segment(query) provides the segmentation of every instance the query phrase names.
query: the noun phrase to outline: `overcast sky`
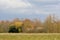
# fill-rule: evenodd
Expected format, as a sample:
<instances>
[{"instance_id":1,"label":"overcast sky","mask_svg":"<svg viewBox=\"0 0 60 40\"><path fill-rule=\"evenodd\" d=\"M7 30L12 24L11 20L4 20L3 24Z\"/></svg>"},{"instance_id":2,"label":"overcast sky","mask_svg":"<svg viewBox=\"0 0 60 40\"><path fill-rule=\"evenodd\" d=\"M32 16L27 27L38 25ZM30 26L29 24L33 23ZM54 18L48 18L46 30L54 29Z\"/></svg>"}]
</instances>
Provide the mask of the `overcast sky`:
<instances>
[{"instance_id":1,"label":"overcast sky","mask_svg":"<svg viewBox=\"0 0 60 40\"><path fill-rule=\"evenodd\" d=\"M32 19L35 18L39 18L43 20L44 19L46 19L44 18L48 16L46 15L53 14L54 14L58 16L59 18L60 16L59 17L60 13L60 0L0 0L0 20L6 20L16 18L28 18Z\"/></svg>"}]
</instances>

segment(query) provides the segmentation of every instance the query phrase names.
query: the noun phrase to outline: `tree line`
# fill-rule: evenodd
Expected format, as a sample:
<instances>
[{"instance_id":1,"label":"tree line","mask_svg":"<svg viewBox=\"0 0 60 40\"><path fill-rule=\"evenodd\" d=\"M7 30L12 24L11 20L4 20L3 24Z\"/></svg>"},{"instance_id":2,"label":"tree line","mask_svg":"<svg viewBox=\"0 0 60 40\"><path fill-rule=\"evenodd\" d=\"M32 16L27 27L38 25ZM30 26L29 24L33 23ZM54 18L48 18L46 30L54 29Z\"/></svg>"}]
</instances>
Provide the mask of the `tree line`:
<instances>
[{"instance_id":1,"label":"tree line","mask_svg":"<svg viewBox=\"0 0 60 40\"><path fill-rule=\"evenodd\" d=\"M54 17L56 16L49 15L44 21L45 22L41 22L41 20L37 19L33 20L27 19L21 20L18 18L17 18L12 21L6 20L8 21L2 21L4 20L0 21L0 33L60 33L60 20L56 20L58 19Z\"/></svg>"}]
</instances>

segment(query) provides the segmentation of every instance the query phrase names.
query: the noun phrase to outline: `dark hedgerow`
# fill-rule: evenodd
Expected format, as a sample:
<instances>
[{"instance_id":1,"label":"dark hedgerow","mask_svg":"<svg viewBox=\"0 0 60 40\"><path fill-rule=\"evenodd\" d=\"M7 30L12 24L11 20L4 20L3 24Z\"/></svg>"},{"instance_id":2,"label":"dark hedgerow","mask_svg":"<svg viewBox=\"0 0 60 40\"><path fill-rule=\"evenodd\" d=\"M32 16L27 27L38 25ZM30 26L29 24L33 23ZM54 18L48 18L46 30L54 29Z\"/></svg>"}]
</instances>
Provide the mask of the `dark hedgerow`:
<instances>
[{"instance_id":1,"label":"dark hedgerow","mask_svg":"<svg viewBox=\"0 0 60 40\"><path fill-rule=\"evenodd\" d=\"M19 30L14 26L10 26L9 31L7 32L12 33L19 33Z\"/></svg>"}]
</instances>

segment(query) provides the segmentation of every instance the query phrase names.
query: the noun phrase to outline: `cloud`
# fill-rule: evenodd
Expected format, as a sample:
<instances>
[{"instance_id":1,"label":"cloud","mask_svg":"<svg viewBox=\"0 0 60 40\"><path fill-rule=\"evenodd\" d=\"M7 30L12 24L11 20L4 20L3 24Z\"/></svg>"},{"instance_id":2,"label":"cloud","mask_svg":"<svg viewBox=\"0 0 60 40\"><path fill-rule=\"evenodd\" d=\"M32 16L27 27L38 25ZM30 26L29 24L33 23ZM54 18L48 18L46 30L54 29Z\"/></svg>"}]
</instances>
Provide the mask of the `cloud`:
<instances>
[{"instance_id":1,"label":"cloud","mask_svg":"<svg viewBox=\"0 0 60 40\"><path fill-rule=\"evenodd\" d=\"M55 3L55 4L48 4L47 2L57 1L56 0L33 0L37 2L38 1L38 2L42 2L42 5L37 6L39 4L35 3L35 5L32 5L32 3L28 2L28 0L0 0L0 8L2 8L4 12L5 11L5 13L11 13L11 14L14 13L15 14L15 13L18 14L19 13L19 14L52 14L52 13L57 13L57 11L60 8L58 7L59 6L59 4L58 5ZM45 4L46 1L46 5L43 5L43 4ZM32 8L28 8L28 7L32 7ZM43 2L44 2L44 3ZM40 4L40 3L39 3ZM48 4L48 5L47 5ZM8 9L7 8L8 8ZM4 10L5 9L5 10Z\"/></svg>"},{"instance_id":2,"label":"cloud","mask_svg":"<svg viewBox=\"0 0 60 40\"><path fill-rule=\"evenodd\" d=\"M9 8L2 11L4 12L5 10L5 13L9 13L13 14L11 13L18 14L50 14L55 13L56 14L57 13L58 14L60 9L58 8L60 8L60 4L56 3L58 1L54 0L34 0L34 1L38 2L36 1L43 3L40 5L38 5L38 3L35 3L35 5L29 2L27 1L29 0L0 0L0 9L2 6L3 10L5 8ZM51 2L56 2L53 4L51 4ZM50 4L46 3L49 2L50 2ZM28 7L32 7L33 8L28 8ZM45 4L47 5L42 5ZM41 3L39 3L39 4L40 4ZM32 1L33 1L33 0L32 0Z\"/></svg>"},{"instance_id":3,"label":"cloud","mask_svg":"<svg viewBox=\"0 0 60 40\"><path fill-rule=\"evenodd\" d=\"M57 0L0 0L0 15L3 16L6 18L6 15L8 17L7 15L10 15L12 17L14 16L14 17L21 17L21 16L24 17L25 14L28 18L30 17L28 17L30 15L32 18L34 14L35 17L38 18L36 15L39 15L39 18L42 15L43 16L43 15L46 15L46 16L50 14L55 14L60 17L60 1ZM3 15L4 13L5 15ZM18 16L18 15L20 15ZM1 14L2 14L2 15ZM31 15L32 15L32 16ZM2 18L2 17L1 18Z\"/></svg>"},{"instance_id":4,"label":"cloud","mask_svg":"<svg viewBox=\"0 0 60 40\"><path fill-rule=\"evenodd\" d=\"M58 0L35 0L33 1L40 2L53 2Z\"/></svg>"},{"instance_id":5,"label":"cloud","mask_svg":"<svg viewBox=\"0 0 60 40\"><path fill-rule=\"evenodd\" d=\"M22 8L31 7L32 6L29 2L25 2L22 0L0 0L0 8Z\"/></svg>"},{"instance_id":6,"label":"cloud","mask_svg":"<svg viewBox=\"0 0 60 40\"><path fill-rule=\"evenodd\" d=\"M42 14L59 14L60 13L59 9L60 11L60 2L57 0L33 0L37 2L35 3L33 3L37 10L35 12Z\"/></svg>"},{"instance_id":7,"label":"cloud","mask_svg":"<svg viewBox=\"0 0 60 40\"><path fill-rule=\"evenodd\" d=\"M43 7L45 11L46 11L53 13L57 13L58 14L59 9L60 11L60 4L58 3L59 4L50 5L46 5Z\"/></svg>"}]
</instances>

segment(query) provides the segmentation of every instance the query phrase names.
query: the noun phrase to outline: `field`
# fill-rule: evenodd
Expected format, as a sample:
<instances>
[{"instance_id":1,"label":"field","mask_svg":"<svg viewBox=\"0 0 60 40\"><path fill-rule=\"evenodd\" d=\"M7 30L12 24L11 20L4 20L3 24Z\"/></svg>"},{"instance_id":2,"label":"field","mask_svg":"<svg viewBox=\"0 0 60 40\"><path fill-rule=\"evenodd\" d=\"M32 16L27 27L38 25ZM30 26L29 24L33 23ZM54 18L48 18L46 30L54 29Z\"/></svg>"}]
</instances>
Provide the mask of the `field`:
<instances>
[{"instance_id":1,"label":"field","mask_svg":"<svg viewBox=\"0 0 60 40\"><path fill-rule=\"evenodd\" d=\"M54 33L12 33L14 34L10 33L11 34L7 33L0 33L0 40L60 40L60 34Z\"/></svg>"}]
</instances>

